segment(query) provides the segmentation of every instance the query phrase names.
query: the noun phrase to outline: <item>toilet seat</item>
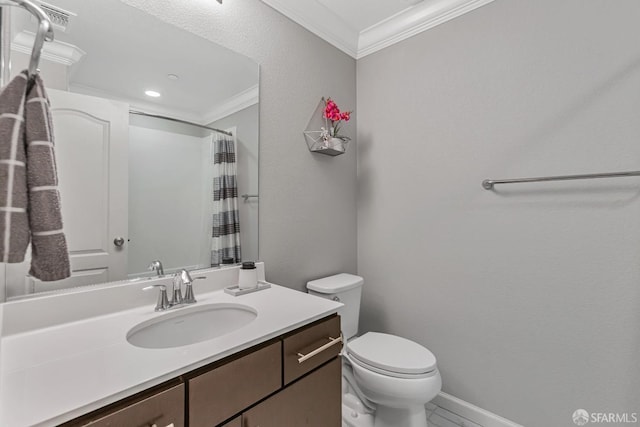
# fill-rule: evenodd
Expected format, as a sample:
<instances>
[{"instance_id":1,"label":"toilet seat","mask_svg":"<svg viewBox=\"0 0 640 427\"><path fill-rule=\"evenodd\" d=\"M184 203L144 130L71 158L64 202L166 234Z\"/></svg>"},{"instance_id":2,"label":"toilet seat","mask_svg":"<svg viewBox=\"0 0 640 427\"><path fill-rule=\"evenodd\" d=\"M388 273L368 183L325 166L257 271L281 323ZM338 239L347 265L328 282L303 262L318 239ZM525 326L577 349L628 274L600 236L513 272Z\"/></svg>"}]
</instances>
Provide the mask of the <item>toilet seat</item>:
<instances>
[{"instance_id":1,"label":"toilet seat","mask_svg":"<svg viewBox=\"0 0 640 427\"><path fill-rule=\"evenodd\" d=\"M366 369L385 375L398 378L420 378L433 375L436 370L436 358L430 351L421 345L410 340L393 335L374 332L369 332L351 341L347 345L348 359Z\"/></svg>"}]
</instances>

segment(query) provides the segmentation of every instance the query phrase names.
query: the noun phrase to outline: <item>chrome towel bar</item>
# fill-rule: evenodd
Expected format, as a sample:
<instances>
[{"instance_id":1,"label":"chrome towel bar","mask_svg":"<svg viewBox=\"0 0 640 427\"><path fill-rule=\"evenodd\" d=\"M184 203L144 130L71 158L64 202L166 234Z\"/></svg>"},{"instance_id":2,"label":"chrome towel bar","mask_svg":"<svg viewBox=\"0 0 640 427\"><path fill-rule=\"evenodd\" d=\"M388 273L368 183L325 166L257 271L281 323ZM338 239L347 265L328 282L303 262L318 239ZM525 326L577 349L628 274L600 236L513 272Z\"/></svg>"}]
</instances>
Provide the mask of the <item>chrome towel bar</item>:
<instances>
[{"instance_id":1,"label":"chrome towel bar","mask_svg":"<svg viewBox=\"0 0 640 427\"><path fill-rule=\"evenodd\" d=\"M591 179L610 178L623 177L640 176L640 171L629 171L627 172L618 172L594 174L567 175L563 176L555 176L539 177L527 178L505 179L487 179L482 182L482 187L487 190L492 190L495 184L502 184L525 183L540 182L555 181L574 180Z\"/></svg>"}]
</instances>

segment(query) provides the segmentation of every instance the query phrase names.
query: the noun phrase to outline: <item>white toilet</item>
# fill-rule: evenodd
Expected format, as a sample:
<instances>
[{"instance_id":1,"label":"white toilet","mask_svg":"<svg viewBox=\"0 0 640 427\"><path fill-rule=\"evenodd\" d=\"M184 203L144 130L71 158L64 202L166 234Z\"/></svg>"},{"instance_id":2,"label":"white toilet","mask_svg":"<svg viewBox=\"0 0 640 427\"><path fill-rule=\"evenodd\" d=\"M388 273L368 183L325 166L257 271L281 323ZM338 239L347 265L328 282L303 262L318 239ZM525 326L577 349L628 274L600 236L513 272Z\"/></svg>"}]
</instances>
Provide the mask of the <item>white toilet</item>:
<instances>
[{"instance_id":1,"label":"white toilet","mask_svg":"<svg viewBox=\"0 0 640 427\"><path fill-rule=\"evenodd\" d=\"M343 273L308 282L307 289L310 294L342 302L345 306L340 311L343 337L347 342L342 352L343 362L343 387L342 412L343 426L354 427L427 427L425 404L434 398L440 391L442 383L435 356L427 349L419 344L404 338L392 335L374 332L369 332L357 337L360 303L363 277Z\"/></svg>"}]
</instances>

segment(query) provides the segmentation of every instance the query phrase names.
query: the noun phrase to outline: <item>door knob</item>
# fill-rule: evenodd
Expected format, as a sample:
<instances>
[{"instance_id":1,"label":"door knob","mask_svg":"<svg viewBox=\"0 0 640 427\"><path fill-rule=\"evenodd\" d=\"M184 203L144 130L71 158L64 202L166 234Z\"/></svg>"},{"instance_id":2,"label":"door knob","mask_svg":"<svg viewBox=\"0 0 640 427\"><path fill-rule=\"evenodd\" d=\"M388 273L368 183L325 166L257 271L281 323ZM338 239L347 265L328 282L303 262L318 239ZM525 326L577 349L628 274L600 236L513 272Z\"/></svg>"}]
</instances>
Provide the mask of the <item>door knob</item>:
<instances>
[{"instance_id":1,"label":"door knob","mask_svg":"<svg viewBox=\"0 0 640 427\"><path fill-rule=\"evenodd\" d=\"M113 242L115 246L120 247L121 247L124 245L125 239L122 237L116 237Z\"/></svg>"}]
</instances>

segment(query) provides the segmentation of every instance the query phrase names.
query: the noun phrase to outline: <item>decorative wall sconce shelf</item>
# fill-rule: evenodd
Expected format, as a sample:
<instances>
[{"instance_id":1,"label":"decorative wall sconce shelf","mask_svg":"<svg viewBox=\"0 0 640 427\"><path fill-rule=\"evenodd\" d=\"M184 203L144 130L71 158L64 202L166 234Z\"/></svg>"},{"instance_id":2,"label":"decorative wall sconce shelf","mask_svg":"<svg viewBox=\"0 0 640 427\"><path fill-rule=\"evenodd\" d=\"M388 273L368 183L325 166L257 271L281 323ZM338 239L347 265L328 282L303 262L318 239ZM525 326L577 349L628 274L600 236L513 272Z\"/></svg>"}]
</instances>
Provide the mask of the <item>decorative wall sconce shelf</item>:
<instances>
[{"instance_id":1,"label":"decorative wall sconce shelf","mask_svg":"<svg viewBox=\"0 0 640 427\"><path fill-rule=\"evenodd\" d=\"M345 153L347 148L348 143L351 139L345 136L332 136L331 134L333 129L329 120L324 115L326 104L325 98L322 98L315 110L304 132L304 135L309 151L316 153L332 156L340 155Z\"/></svg>"},{"instance_id":2,"label":"decorative wall sconce shelf","mask_svg":"<svg viewBox=\"0 0 640 427\"><path fill-rule=\"evenodd\" d=\"M337 156L346 152L347 144L351 139L347 137L336 137L325 139L320 135L322 131L304 131L305 137L309 150L312 152L333 156Z\"/></svg>"}]
</instances>

